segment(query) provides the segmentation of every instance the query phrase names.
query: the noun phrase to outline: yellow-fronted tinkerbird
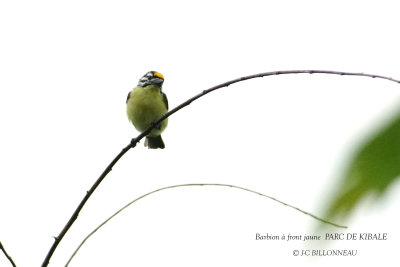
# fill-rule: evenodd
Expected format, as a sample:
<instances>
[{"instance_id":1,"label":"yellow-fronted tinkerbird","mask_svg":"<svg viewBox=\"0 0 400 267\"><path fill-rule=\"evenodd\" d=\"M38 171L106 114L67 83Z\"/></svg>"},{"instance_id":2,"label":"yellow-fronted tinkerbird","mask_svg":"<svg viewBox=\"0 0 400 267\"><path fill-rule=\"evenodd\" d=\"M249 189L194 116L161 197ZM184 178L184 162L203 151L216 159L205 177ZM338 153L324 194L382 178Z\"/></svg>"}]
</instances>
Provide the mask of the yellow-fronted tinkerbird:
<instances>
[{"instance_id":1,"label":"yellow-fronted tinkerbird","mask_svg":"<svg viewBox=\"0 0 400 267\"><path fill-rule=\"evenodd\" d=\"M126 102L126 110L128 118L139 132L143 132L154 122L167 112L168 112L168 103L167 96L163 93L162 88L164 77L161 73L154 71L149 71L140 79L138 84L128 95ZM164 149L165 147L164 143L161 137L161 134L167 126L168 122L168 118L166 118L147 135L145 141L145 145L150 149L155 149L159 148Z\"/></svg>"}]
</instances>

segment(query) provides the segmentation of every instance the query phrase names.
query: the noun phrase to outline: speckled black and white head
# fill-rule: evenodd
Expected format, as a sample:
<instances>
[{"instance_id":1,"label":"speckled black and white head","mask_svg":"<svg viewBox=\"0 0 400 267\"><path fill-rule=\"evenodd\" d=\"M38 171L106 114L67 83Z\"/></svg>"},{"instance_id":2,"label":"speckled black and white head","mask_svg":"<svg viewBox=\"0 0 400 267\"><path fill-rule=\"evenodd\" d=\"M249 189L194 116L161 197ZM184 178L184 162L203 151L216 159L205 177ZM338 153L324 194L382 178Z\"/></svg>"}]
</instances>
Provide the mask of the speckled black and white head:
<instances>
[{"instance_id":1,"label":"speckled black and white head","mask_svg":"<svg viewBox=\"0 0 400 267\"><path fill-rule=\"evenodd\" d=\"M148 71L139 81L138 86L143 87L145 87L149 85L157 85L161 87L164 81L164 77L162 74L155 71Z\"/></svg>"}]
</instances>

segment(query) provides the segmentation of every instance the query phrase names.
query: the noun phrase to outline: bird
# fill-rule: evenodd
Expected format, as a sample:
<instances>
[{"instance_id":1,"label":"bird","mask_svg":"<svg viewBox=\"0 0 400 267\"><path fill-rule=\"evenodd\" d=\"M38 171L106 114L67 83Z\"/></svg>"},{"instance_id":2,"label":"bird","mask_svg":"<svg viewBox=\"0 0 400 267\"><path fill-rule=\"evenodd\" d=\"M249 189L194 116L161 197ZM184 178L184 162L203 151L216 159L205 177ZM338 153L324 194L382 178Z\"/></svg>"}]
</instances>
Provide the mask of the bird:
<instances>
[{"instance_id":1,"label":"bird","mask_svg":"<svg viewBox=\"0 0 400 267\"><path fill-rule=\"evenodd\" d=\"M161 73L154 71L150 71L140 78L138 84L133 90L129 92L126 102L126 111L129 120L139 132L143 132L154 122L166 113L168 112L168 100L166 95L162 90L162 86L164 82L164 77ZM151 131L146 137L144 146L150 149L164 149L165 147L161 134L167 126L168 122L168 118L166 118L155 127Z\"/></svg>"}]
</instances>

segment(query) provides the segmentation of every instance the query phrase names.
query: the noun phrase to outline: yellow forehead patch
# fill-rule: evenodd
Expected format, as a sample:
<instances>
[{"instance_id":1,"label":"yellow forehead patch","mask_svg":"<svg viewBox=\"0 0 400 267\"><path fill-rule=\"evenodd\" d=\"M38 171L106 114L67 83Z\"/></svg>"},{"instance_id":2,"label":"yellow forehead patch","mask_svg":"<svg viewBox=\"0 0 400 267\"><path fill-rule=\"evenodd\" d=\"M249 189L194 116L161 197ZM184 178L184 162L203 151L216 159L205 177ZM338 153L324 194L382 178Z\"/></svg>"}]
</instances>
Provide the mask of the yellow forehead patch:
<instances>
[{"instance_id":1,"label":"yellow forehead patch","mask_svg":"<svg viewBox=\"0 0 400 267\"><path fill-rule=\"evenodd\" d=\"M154 76L155 76L164 80L164 76L160 73L156 72L154 72Z\"/></svg>"}]
</instances>

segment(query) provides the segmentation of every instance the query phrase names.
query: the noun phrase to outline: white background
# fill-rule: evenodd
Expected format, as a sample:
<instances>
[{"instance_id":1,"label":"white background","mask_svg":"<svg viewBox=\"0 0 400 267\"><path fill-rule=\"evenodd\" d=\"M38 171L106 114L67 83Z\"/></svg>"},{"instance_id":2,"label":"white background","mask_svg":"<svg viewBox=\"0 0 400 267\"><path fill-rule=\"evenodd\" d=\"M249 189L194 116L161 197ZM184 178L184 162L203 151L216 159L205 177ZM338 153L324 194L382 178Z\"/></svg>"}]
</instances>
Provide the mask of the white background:
<instances>
[{"instance_id":1,"label":"white background","mask_svg":"<svg viewBox=\"0 0 400 267\"><path fill-rule=\"evenodd\" d=\"M372 73L400 78L399 31L400 18L396 1L155 1L2 1L0 5L0 114L1 118L0 159L0 240L19 266L40 266L52 243L84 195L114 156L138 134L126 118L125 103L127 94L148 70L157 70L165 76L164 90L172 108L208 87L242 76L267 71L297 69L321 69ZM249 188L274 197L320 216L332 188L338 181L351 154L370 132L383 123L400 105L400 88L398 84L371 78L302 74L270 77L243 82L208 95L171 117L163 137L167 149L154 151L145 149L142 142L122 158L91 198L51 259L50 266L63 266L80 241L96 226L123 205L141 195L164 186L188 183L225 183ZM312 234L316 221L296 211L251 193L223 187L189 187L166 190L140 200L98 232L80 251L70 266L287 266L335 266L374 265L397 266L398 242L400 238L398 213L400 184L393 185L381 202L372 205L373 198L364 201L346 224L350 227L347 232L388 233L388 241L342 241L327 244L320 242L255 241L255 234ZM293 257L293 249L358 249L357 257ZM11 266L1 254L0 266ZM336 232L332 226L323 231Z\"/></svg>"}]
</instances>

